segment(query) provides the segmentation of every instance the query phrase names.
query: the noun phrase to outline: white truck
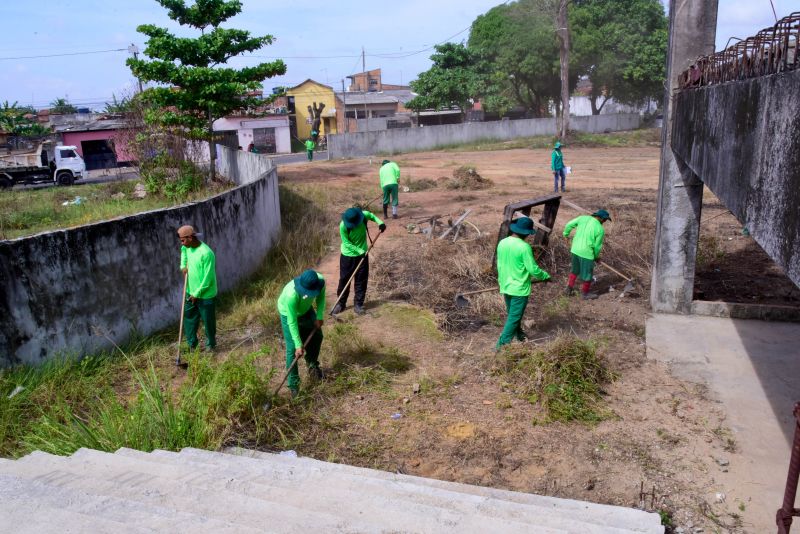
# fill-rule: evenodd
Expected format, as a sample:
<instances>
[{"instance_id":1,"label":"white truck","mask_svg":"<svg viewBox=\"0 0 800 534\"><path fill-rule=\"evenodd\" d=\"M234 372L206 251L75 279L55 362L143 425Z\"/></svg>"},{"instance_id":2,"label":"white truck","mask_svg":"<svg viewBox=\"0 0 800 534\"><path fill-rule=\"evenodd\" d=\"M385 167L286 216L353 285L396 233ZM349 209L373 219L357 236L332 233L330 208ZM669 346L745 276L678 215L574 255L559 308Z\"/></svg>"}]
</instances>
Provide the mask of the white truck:
<instances>
[{"instance_id":1,"label":"white truck","mask_svg":"<svg viewBox=\"0 0 800 534\"><path fill-rule=\"evenodd\" d=\"M88 176L84 160L79 154L76 146L66 146L62 145L46 147L43 143L35 153L0 156L0 189L6 189L18 184L28 184L44 182L51 182L61 185L68 186L79 180Z\"/></svg>"}]
</instances>

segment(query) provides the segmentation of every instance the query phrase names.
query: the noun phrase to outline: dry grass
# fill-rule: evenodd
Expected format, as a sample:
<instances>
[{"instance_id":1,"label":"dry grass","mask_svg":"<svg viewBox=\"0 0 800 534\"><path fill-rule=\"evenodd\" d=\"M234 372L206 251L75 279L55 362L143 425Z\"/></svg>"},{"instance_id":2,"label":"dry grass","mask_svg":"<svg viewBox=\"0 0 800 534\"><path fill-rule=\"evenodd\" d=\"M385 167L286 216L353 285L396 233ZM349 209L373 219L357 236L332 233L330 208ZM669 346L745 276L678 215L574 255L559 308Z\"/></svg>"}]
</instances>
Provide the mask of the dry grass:
<instances>
[{"instance_id":1,"label":"dry grass","mask_svg":"<svg viewBox=\"0 0 800 534\"><path fill-rule=\"evenodd\" d=\"M480 190L489 188L494 185L493 181L487 178L483 178L477 171L476 167L469 165L465 165L454 170L452 178L448 179L444 184L447 189L456 190Z\"/></svg>"}]
</instances>

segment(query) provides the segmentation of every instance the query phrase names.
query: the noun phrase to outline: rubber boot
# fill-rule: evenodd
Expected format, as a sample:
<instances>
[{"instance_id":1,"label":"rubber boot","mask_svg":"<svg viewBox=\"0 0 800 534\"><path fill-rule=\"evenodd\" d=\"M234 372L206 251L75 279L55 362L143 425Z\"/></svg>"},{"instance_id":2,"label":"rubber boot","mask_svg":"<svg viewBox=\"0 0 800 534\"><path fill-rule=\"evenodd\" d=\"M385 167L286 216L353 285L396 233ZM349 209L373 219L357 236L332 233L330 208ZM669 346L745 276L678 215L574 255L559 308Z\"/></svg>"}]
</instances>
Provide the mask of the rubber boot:
<instances>
[{"instance_id":1,"label":"rubber boot","mask_svg":"<svg viewBox=\"0 0 800 534\"><path fill-rule=\"evenodd\" d=\"M384 219L387 219L388 217L388 204L383 204L383 211Z\"/></svg>"}]
</instances>

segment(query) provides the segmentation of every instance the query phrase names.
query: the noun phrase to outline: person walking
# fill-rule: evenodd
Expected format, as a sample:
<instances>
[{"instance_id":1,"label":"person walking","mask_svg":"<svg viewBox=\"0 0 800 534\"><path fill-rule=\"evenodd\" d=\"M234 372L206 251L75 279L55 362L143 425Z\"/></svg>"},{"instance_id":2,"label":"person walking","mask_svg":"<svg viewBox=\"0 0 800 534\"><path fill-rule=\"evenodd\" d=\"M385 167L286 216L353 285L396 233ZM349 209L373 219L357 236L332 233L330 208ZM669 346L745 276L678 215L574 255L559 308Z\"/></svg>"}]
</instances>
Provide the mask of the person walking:
<instances>
[{"instance_id":1,"label":"person walking","mask_svg":"<svg viewBox=\"0 0 800 534\"><path fill-rule=\"evenodd\" d=\"M398 164L389 160L383 160L379 173L380 185L383 191L383 213L385 218L388 218L388 206L391 199L392 209L392 219L398 219L397 210L399 199L399 189L400 169Z\"/></svg>"},{"instance_id":2,"label":"person walking","mask_svg":"<svg viewBox=\"0 0 800 534\"><path fill-rule=\"evenodd\" d=\"M313 156L315 147L315 143L312 138L308 138L305 142L305 146L307 154L307 158L309 162L313 160Z\"/></svg>"},{"instance_id":3,"label":"person walking","mask_svg":"<svg viewBox=\"0 0 800 534\"><path fill-rule=\"evenodd\" d=\"M497 247L497 268L499 289L504 298L508 315L504 328L496 345L497 350L516 339L523 342L526 338L521 325L524 312L528 303L531 291L531 279L546 281L550 279L550 275L539 267L534 258L532 248L525 240L530 235L535 233L533 222L529 217L521 217L510 224L511 235L500 241Z\"/></svg>"},{"instance_id":4,"label":"person walking","mask_svg":"<svg viewBox=\"0 0 800 534\"><path fill-rule=\"evenodd\" d=\"M557 141L554 146L551 157L551 166L554 176L554 192L559 192L558 185L559 175L561 179L561 192L565 192L566 169L563 160L563 155L561 151L561 143Z\"/></svg>"},{"instance_id":5,"label":"person walking","mask_svg":"<svg viewBox=\"0 0 800 534\"><path fill-rule=\"evenodd\" d=\"M369 269L369 260L366 254L368 249L367 242L367 221L372 221L379 225L379 232L384 232L386 228L384 222L372 213L368 211L354 207L346 210L342 215L339 227L341 240L340 270L337 294L340 298L331 313L335 315L344 311L350 290L349 281L355 270L363 259L361 266L354 276L354 310L356 314L361 315L365 313L363 308L368 283Z\"/></svg>"},{"instance_id":6,"label":"person walking","mask_svg":"<svg viewBox=\"0 0 800 534\"><path fill-rule=\"evenodd\" d=\"M215 254L207 244L199 240L202 234L197 233L191 225L183 225L177 231L181 246L180 268L182 273L186 275L186 288L184 312L184 321L187 344L193 351L198 345L197 333L201 320L204 326L206 337L205 350L214 351L216 347L216 329L215 298L217 294L217 282L215 266Z\"/></svg>"},{"instance_id":7,"label":"person walking","mask_svg":"<svg viewBox=\"0 0 800 534\"><path fill-rule=\"evenodd\" d=\"M285 285L277 301L277 308L280 318L286 349L286 368L290 369L288 377L288 387L293 399L298 394L301 380L296 365L292 366L295 357L304 357L308 367L309 375L318 380L324 379L324 374L319 363L319 355L323 339L322 327L324 322L325 304L325 281L323 275L311 269L308 269ZM312 337L304 349L303 343L310 336ZM316 303L316 311L312 305Z\"/></svg>"},{"instance_id":8,"label":"person walking","mask_svg":"<svg viewBox=\"0 0 800 534\"><path fill-rule=\"evenodd\" d=\"M593 278L594 263L599 260L605 233L603 226L605 222L611 220L608 212L603 208L590 215L582 215L568 222L562 235L567 239L574 228L576 229L571 248L571 272L568 279L568 285L565 291L566 296L574 295L574 284L579 277L582 281L581 292L584 300L598 299L597 293L590 293L590 289Z\"/></svg>"}]
</instances>

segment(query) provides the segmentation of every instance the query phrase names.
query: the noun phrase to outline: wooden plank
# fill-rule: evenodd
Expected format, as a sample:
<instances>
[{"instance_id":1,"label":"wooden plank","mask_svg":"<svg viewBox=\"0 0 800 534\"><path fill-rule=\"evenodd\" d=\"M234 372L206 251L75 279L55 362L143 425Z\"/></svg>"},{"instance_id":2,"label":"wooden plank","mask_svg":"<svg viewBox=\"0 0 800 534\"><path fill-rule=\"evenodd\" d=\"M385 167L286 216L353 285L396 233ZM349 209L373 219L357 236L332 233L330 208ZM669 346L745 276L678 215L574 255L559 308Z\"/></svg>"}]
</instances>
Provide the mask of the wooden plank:
<instances>
[{"instance_id":1,"label":"wooden plank","mask_svg":"<svg viewBox=\"0 0 800 534\"><path fill-rule=\"evenodd\" d=\"M471 213L472 209L467 209L456 221L453 225L446 230L438 239L443 239L453 231L456 227L460 225L467 216Z\"/></svg>"}]
</instances>

